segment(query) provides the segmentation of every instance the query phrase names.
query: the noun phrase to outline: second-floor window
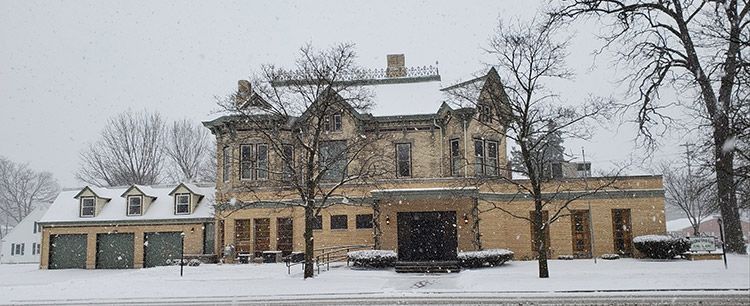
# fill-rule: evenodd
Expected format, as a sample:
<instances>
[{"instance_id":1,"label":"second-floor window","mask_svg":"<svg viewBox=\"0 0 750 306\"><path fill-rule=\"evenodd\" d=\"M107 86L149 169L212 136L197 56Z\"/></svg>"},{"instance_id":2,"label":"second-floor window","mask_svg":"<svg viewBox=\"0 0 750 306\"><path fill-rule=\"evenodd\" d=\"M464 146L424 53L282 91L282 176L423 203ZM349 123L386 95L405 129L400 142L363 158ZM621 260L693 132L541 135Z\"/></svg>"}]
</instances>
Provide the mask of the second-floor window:
<instances>
[{"instance_id":1,"label":"second-floor window","mask_svg":"<svg viewBox=\"0 0 750 306\"><path fill-rule=\"evenodd\" d=\"M190 212L190 194L176 194L175 197L175 214L189 214Z\"/></svg>"},{"instance_id":2,"label":"second-floor window","mask_svg":"<svg viewBox=\"0 0 750 306\"><path fill-rule=\"evenodd\" d=\"M268 148L267 144L244 144L240 146L240 178L243 180L264 180L268 179Z\"/></svg>"},{"instance_id":3,"label":"second-floor window","mask_svg":"<svg viewBox=\"0 0 750 306\"><path fill-rule=\"evenodd\" d=\"M492 123L492 110L489 106L485 105L477 105L477 110L479 114L479 121L482 122L488 123Z\"/></svg>"},{"instance_id":4,"label":"second-floor window","mask_svg":"<svg viewBox=\"0 0 750 306\"><path fill-rule=\"evenodd\" d=\"M324 171L321 179L328 180L342 180L346 174L347 158L347 152L346 141L329 141L320 143L319 164L320 171Z\"/></svg>"},{"instance_id":5,"label":"second-floor window","mask_svg":"<svg viewBox=\"0 0 750 306\"><path fill-rule=\"evenodd\" d=\"M128 202L127 215L132 216L137 216L142 214L143 198L140 196L128 196Z\"/></svg>"},{"instance_id":6,"label":"second-floor window","mask_svg":"<svg viewBox=\"0 0 750 306\"><path fill-rule=\"evenodd\" d=\"M294 149L292 145L283 145L282 150L283 150L282 167L282 179L286 181L290 181L293 177L294 161Z\"/></svg>"},{"instance_id":7,"label":"second-floor window","mask_svg":"<svg viewBox=\"0 0 750 306\"><path fill-rule=\"evenodd\" d=\"M342 129L342 118L340 113L335 113L337 114L330 115L325 117L324 128L325 130L330 132L337 131L341 131Z\"/></svg>"},{"instance_id":8,"label":"second-floor window","mask_svg":"<svg viewBox=\"0 0 750 306\"><path fill-rule=\"evenodd\" d=\"M81 208L80 215L82 217L93 217L95 214L95 198L93 197L82 197L80 200L80 204Z\"/></svg>"},{"instance_id":9,"label":"second-floor window","mask_svg":"<svg viewBox=\"0 0 750 306\"><path fill-rule=\"evenodd\" d=\"M231 148L227 146L223 148L222 157L222 170L223 181L227 183L230 179L231 167Z\"/></svg>"},{"instance_id":10,"label":"second-floor window","mask_svg":"<svg viewBox=\"0 0 750 306\"><path fill-rule=\"evenodd\" d=\"M461 162L461 155L460 150L459 139L450 140L450 148L451 176L460 176Z\"/></svg>"},{"instance_id":11,"label":"second-floor window","mask_svg":"<svg viewBox=\"0 0 750 306\"><path fill-rule=\"evenodd\" d=\"M475 155L475 176L496 176L498 173L497 165L498 155L498 142L494 141L475 139L474 143Z\"/></svg>"},{"instance_id":12,"label":"second-floor window","mask_svg":"<svg viewBox=\"0 0 750 306\"><path fill-rule=\"evenodd\" d=\"M400 177L411 177L411 144L407 143L401 143L396 145L396 157L397 175Z\"/></svg>"}]
</instances>

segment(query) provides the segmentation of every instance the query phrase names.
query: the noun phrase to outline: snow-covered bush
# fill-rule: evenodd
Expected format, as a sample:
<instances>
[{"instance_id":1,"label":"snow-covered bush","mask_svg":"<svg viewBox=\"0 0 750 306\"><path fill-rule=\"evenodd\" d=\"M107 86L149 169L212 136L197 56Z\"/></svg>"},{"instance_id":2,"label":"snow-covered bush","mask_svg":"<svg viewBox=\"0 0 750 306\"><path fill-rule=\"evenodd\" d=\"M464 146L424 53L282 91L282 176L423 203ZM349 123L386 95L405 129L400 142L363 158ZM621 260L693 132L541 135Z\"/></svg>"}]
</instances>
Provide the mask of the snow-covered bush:
<instances>
[{"instance_id":1,"label":"snow-covered bush","mask_svg":"<svg viewBox=\"0 0 750 306\"><path fill-rule=\"evenodd\" d=\"M571 255L559 255L558 258L560 260L571 260L575 259L575 256Z\"/></svg>"},{"instance_id":2,"label":"snow-covered bush","mask_svg":"<svg viewBox=\"0 0 750 306\"><path fill-rule=\"evenodd\" d=\"M659 259L671 259L686 252L690 249L690 244L687 239L660 235L646 235L644 236L639 236L634 238L633 241L635 248L648 258Z\"/></svg>"},{"instance_id":3,"label":"snow-covered bush","mask_svg":"<svg viewBox=\"0 0 750 306\"><path fill-rule=\"evenodd\" d=\"M603 254L599 257L602 259L607 260L615 260L620 258L621 257L617 254Z\"/></svg>"},{"instance_id":4,"label":"snow-covered bush","mask_svg":"<svg viewBox=\"0 0 750 306\"><path fill-rule=\"evenodd\" d=\"M187 265L190 266L199 266L201 263L202 262L198 259L191 259L188 263Z\"/></svg>"},{"instance_id":5,"label":"snow-covered bush","mask_svg":"<svg viewBox=\"0 0 750 306\"><path fill-rule=\"evenodd\" d=\"M363 250L359 251L353 251L347 253L348 260L356 267L382 268L394 266L397 259L397 253L389 250Z\"/></svg>"},{"instance_id":6,"label":"snow-covered bush","mask_svg":"<svg viewBox=\"0 0 750 306\"><path fill-rule=\"evenodd\" d=\"M487 266L499 266L503 264L507 261L513 259L514 254L512 251L504 249L491 249L480 251L458 252L458 260L461 267L470 268L475 268Z\"/></svg>"}]
</instances>

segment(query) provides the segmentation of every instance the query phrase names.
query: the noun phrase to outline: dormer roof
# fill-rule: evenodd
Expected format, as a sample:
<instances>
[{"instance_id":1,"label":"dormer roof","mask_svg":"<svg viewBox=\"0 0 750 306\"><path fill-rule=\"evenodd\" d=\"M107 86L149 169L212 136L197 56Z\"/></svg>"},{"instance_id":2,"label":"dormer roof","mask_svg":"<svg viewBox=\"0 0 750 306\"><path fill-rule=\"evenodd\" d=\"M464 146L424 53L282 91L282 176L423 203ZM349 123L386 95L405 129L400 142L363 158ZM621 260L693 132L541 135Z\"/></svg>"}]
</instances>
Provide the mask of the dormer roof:
<instances>
[{"instance_id":1,"label":"dormer roof","mask_svg":"<svg viewBox=\"0 0 750 306\"><path fill-rule=\"evenodd\" d=\"M86 186L78 192L73 198L77 199L80 198L83 193L88 190L89 191L95 195L96 197L108 200L111 200L111 198L106 196L107 194L104 190L96 187Z\"/></svg>"},{"instance_id":2,"label":"dormer roof","mask_svg":"<svg viewBox=\"0 0 750 306\"><path fill-rule=\"evenodd\" d=\"M174 196L174 195L180 187L183 187L190 191L193 194L199 197L198 200L199 202L204 196L203 194L199 193L200 188L195 185L191 183L185 183L183 182L178 185L168 193L170 196Z\"/></svg>"},{"instance_id":3,"label":"dormer roof","mask_svg":"<svg viewBox=\"0 0 750 306\"><path fill-rule=\"evenodd\" d=\"M155 190L149 186L140 185L136 185L134 184L124 191L121 195L121 197L126 197L127 193L128 193L132 190L135 189L140 193L144 195L152 198L155 199L157 198L156 194L157 194Z\"/></svg>"}]
</instances>

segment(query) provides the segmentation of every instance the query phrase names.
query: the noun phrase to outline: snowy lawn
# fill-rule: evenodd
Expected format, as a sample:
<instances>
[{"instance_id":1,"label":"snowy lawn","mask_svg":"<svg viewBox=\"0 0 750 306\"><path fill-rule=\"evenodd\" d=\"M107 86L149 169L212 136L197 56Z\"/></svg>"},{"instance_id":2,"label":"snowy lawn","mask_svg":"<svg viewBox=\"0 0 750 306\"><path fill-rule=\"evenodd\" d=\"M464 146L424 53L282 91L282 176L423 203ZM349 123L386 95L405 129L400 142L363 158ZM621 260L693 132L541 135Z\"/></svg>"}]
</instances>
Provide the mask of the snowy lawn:
<instances>
[{"instance_id":1,"label":"snowy lawn","mask_svg":"<svg viewBox=\"0 0 750 306\"><path fill-rule=\"evenodd\" d=\"M589 290L738 289L750 289L750 256L729 255L729 269L725 270L721 260L701 261L656 261L632 259L600 260L596 264L591 260L550 260L550 279L537 279L536 261L513 261L499 267L465 270L459 273L434 275L416 274L397 274L392 270L353 270L345 266L338 265L310 280L301 280L301 266L292 267L292 274L288 276L285 264L205 265L185 268L185 277L179 277L179 267L166 267L132 270L40 270L34 265L0 265L0 304L30 302L77 301L140 300L149 299L239 297L256 296L266 298L307 295L338 295L355 294L392 295L461 292L482 294L508 292L540 292Z\"/></svg>"}]
</instances>

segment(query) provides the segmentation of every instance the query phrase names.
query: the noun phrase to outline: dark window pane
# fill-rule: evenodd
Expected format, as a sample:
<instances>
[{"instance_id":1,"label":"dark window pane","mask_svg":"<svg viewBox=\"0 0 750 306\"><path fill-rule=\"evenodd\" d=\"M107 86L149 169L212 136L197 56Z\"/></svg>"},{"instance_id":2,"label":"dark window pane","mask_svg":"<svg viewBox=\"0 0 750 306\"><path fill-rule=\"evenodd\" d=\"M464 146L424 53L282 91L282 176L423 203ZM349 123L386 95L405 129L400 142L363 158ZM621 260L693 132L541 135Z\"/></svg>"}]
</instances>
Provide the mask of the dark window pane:
<instances>
[{"instance_id":1,"label":"dark window pane","mask_svg":"<svg viewBox=\"0 0 750 306\"><path fill-rule=\"evenodd\" d=\"M347 229L348 227L348 220L347 215L334 215L332 216L331 217L331 221L330 228L333 229Z\"/></svg>"},{"instance_id":2,"label":"dark window pane","mask_svg":"<svg viewBox=\"0 0 750 306\"><path fill-rule=\"evenodd\" d=\"M322 216L315 216L312 223L312 229L318 230L322 229Z\"/></svg>"},{"instance_id":3,"label":"dark window pane","mask_svg":"<svg viewBox=\"0 0 750 306\"><path fill-rule=\"evenodd\" d=\"M460 151L459 141L460 140L456 139L455 140L451 140L450 144L451 166L451 174L452 176L456 176L460 175L461 162Z\"/></svg>"},{"instance_id":4,"label":"dark window pane","mask_svg":"<svg viewBox=\"0 0 750 306\"><path fill-rule=\"evenodd\" d=\"M398 175L404 177L411 176L411 144L397 144L396 147L397 167Z\"/></svg>"},{"instance_id":5,"label":"dark window pane","mask_svg":"<svg viewBox=\"0 0 750 306\"><path fill-rule=\"evenodd\" d=\"M140 215L141 213L141 209L142 205L140 197L129 197L129 201L128 212L129 215Z\"/></svg>"},{"instance_id":6,"label":"dark window pane","mask_svg":"<svg viewBox=\"0 0 750 306\"><path fill-rule=\"evenodd\" d=\"M283 158L282 163L283 167L282 171L283 179L288 181L292 179L294 163L293 145L283 145Z\"/></svg>"},{"instance_id":7,"label":"dark window pane","mask_svg":"<svg viewBox=\"0 0 750 306\"><path fill-rule=\"evenodd\" d=\"M373 228L373 215L371 214L365 214L361 215L357 215L356 218L356 228L358 229Z\"/></svg>"},{"instance_id":8,"label":"dark window pane","mask_svg":"<svg viewBox=\"0 0 750 306\"><path fill-rule=\"evenodd\" d=\"M327 142L321 143L320 148L320 155L319 162L321 171L325 171L322 177L325 180L341 180L346 174L347 154L346 145L346 141L331 141Z\"/></svg>"},{"instance_id":9,"label":"dark window pane","mask_svg":"<svg viewBox=\"0 0 750 306\"><path fill-rule=\"evenodd\" d=\"M333 117L333 130L336 131L340 131L342 128L342 118L340 114L334 114Z\"/></svg>"},{"instance_id":10,"label":"dark window pane","mask_svg":"<svg viewBox=\"0 0 750 306\"><path fill-rule=\"evenodd\" d=\"M268 179L268 146L265 144L257 144L257 179L262 180Z\"/></svg>"},{"instance_id":11,"label":"dark window pane","mask_svg":"<svg viewBox=\"0 0 750 306\"><path fill-rule=\"evenodd\" d=\"M484 174L484 142L481 140L476 140L474 141L475 153L475 174L476 176L480 176Z\"/></svg>"},{"instance_id":12,"label":"dark window pane","mask_svg":"<svg viewBox=\"0 0 750 306\"><path fill-rule=\"evenodd\" d=\"M241 145L240 150L240 167L241 179L253 179L253 149L254 149L253 145Z\"/></svg>"}]
</instances>

